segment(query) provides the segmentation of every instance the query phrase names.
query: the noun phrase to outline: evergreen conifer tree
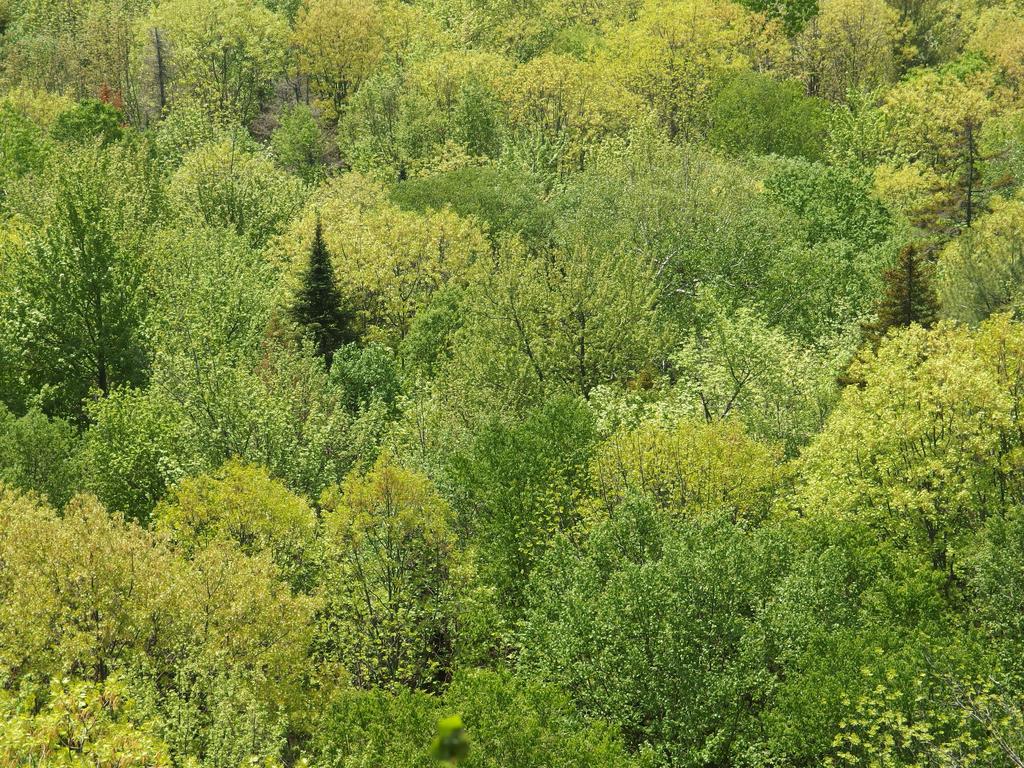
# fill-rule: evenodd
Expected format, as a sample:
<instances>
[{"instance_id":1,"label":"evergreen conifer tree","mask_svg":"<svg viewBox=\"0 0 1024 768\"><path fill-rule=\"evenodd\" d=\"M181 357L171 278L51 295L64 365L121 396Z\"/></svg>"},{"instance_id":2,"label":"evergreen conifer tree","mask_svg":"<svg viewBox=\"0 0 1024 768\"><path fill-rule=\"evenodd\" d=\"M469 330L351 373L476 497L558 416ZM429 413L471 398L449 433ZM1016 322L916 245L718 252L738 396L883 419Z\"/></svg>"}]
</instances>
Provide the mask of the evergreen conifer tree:
<instances>
[{"instance_id":1,"label":"evergreen conifer tree","mask_svg":"<svg viewBox=\"0 0 1024 768\"><path fill-rule=\"evenodd\" d=\"M295 320L313 340L317 354L324 358L326 365L330 368L335 351L345 344L356 340L352 313L344 308L341 294L336 284L331 258L323 238L322 225L318 217L310 254L310 261L292 311Z\"/></svg>"},{"instance_id":2,"label":"evergreen conifer tree","mask_svg":"<svg viewBox=\"0 0 1024 768\"><path fill-rule=\"evenodd\" d=\"M922 249L912 243L901 250L896 264L884 273L884 293L878 305L876 320L862 325L864 348L876 350L884 337L893 328L906 327L916 323L925 328L931 327L938 319L939 305L937 294L932 283L932 266L927 260ZM855 360L848 368L837 376L836 383L841 387L854 386L863 387L865 383L859 372L859 367Z\"/></svg>"},{"instance_id":3,"label":"evergreen conifer tree","mask_svg":"<svg viewBox=\"0 0 1024 768\"><path fill-rule=\"evenodd\" d=\"M877 319L865 328L868 337L875 345L892 327L904 327L915 323L927 328L934 324L938 318L939 306L936 292L932 283L932 268L916 245L908 245L902 249L896 264L884 273L885 284L884 293L878 307Z\"/></svg>"}]
</instances>

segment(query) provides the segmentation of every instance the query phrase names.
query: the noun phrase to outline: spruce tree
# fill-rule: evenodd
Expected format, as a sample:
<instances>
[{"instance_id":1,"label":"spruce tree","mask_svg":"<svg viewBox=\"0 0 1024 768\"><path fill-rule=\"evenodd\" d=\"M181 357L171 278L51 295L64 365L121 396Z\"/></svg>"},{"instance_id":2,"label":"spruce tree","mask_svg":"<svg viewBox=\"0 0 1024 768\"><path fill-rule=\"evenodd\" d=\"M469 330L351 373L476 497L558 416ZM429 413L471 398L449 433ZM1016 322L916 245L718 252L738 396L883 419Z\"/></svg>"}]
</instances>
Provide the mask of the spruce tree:
<instances>
[{"instance_id":1,"label":"spruce tree","mask_svg":"<svg viewBox=\"0 0 1024 768\"><path fill-rule=\"evenodd\" d=\"M343 345L356 340L352 314L344 308L341 294L336 284L330 255L324 242L321 223L318 217L316 224L308 268L304 275L302 285L298 292L293 310L293 318L306 332L314 342L316 353L323 358L330 369L334 352Z\"/></svg>"},{"instance_id":2,"label":"spruce tree","mask_svg":"<svg viewBox=\"0 0 1024 768\"><path fill-rule=\"evenodd\" d=\"M868 337L875 345L892 327L904 327L915 323L927 328L934 324L938 318L939 308L937 296L931 280L932 267L925 259L920 249L914 245L908 245L902 249L896 264L884 274L885 285L883 296L878 306L877 319L865 328Z\"/></svg>"},{"instance_id":3,"label":"spruce tree","mask_svg":"<svg viewBox=\"0 0 1024 768\"><path fill-rule=\"evenodd\" d=\"M884 293L878 305L875 321L861 325L863 345L862 349L876 350L884 337L891 329L910 326L915 323L925 328L931 327L938 320L939 302L931 280L932 266L927 260L921 247L911 244L902 249L895 265L884 272ZM836 383L841 387L854 386L863 387L865 382L860 373L860 367L855 359L848 368L837 376Z\"/></svg>"}]
</instances>

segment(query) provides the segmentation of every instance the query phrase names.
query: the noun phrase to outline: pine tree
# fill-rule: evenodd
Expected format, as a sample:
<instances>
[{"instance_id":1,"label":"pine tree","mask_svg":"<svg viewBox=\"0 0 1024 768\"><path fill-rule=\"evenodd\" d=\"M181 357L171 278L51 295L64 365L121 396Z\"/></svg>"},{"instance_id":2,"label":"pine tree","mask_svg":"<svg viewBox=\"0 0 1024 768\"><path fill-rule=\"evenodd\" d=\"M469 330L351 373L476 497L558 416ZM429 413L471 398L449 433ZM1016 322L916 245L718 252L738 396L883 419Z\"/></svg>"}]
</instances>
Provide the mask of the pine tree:
<instances>
[{"instance_id":1,"label":"pine tree","mask_svg":"<svg viewBox=\"0 0 1024 768\"><path fill-rule=\"evenodd\" d=\"M292 311L295 320L313 340L317 354L323 358L330 369L334 352L343 345L356 340L352 313L344 308L341 294L336 285L331 258L323 238L321 221L317 219L308 268L305 274Z\"/></svg>"},{"instance_id":2,"label":"pine tree","mask_svg":"<svg viewBox=\"0 0 1024 768\"><path fill-rule=\"evenodd\" d=\"M881 341L891 329L910 326L915 323L925 328L931 327L938 320L939 302L931 279L932 267L924 255L924 249L912 244L901 249L896 265L884 272L884 293L878 305L876 319L862 325L863 345L860 352L877 349ZM836 377L836 384L841 387L854 386L861 387L865 385L858 362L859 354L845 370Z\"/></svg>"},{"instance_id":3,"label":"pine tree","mask_svg":"<svg viewBox=\"0 0 1024 768\"><path fill-rule=\"evenodd\" d=\"M865 328L867 337L875 344L893 327L904 327L915 323L927 328L937 321L939 309L938 300L931 278L932 267L925 259L920 249L914 245L909 245L901 250L897 263L884 274L885 285L884 294L878 306L877 319Z\"/></svg>"},{"instance_id":4,"label":"pine tree","mask_svg":"<svg viewBox=\"0 0 1024 768\"><path fill-rule=\"evenodd\" d=\"M989 167L990 163L1006 155L1005 151L989 154L983 154L979 140L983 123L977 116L968 115L961 122L957 129L951 155L938 165L937 169L947 181L937 189L934 203L924 208L913 218L913 223L930 239L929 250L936 251L948 241L973 226L979 215L986 211L992 195L1012 185L1014 180L1009 174L994 175Z\"/></svg>"}]
</instances>

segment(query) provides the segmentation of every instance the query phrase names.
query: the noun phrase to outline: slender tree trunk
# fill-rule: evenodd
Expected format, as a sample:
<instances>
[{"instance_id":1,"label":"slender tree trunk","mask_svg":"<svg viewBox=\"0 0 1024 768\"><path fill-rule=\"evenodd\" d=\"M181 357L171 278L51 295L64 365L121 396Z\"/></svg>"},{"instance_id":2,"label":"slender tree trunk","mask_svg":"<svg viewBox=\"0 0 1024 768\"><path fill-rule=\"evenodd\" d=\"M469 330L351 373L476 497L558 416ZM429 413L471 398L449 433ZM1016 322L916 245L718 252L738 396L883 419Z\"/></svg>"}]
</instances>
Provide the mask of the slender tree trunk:
<instances>
[{"instance_id":1,"label":"slender tree trunk","mask_svg":"<svg viewBox=\"0 0 1024 768\"><path fill-rule=\"evenodd\" d=\"M965 222L967 228L972 227L973 217L973 200L975 181L975 158L976 152L973 120L968 118L965 127L965 135L967 155Z\"/></svg>"},{"instance_id":2,"label":"slender tree trunk","mask_svg":"<svg viewBox=\"0 0 1024 768\"><path fill-rule=\"evenodd\" d=\"M103 303L103 298L101 290L96 290L93 299L96 328L96 345L97 385L105 398L109 395L109 386L108 365L106 357Z\"/></svg>"},{"instance_id":3,"label":"slender tree trunk","mask_svg":"<svg viewBox=\"0 0 1024 768\"><path fill-rule=\"evenodd\" d=\"M153 28L152 32L154 40L157 74L157 79L160 113L163 114L166 106L166 76L162 42L158 28Z\"/></svg>"}]
</instances>

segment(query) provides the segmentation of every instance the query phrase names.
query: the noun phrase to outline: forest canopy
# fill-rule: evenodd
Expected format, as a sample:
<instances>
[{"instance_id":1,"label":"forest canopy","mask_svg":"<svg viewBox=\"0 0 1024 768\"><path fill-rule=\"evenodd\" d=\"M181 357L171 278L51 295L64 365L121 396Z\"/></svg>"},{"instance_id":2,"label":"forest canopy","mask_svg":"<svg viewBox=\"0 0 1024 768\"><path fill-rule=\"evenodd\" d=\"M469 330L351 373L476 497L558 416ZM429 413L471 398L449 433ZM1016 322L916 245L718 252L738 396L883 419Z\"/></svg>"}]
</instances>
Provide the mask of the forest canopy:
<instances>
[{"instance_id":1,"label":"forest canopy","mask_svg":"<svg viewBox=\"0 0 1024 768\"><path fill-rule=\"evenodd\" d=\"M90 768L426 768L444 763L474 768L999 768L1024 763L1024 5L1004 0L0 0L0 766Z\"/></svg>"}]
</instances>

